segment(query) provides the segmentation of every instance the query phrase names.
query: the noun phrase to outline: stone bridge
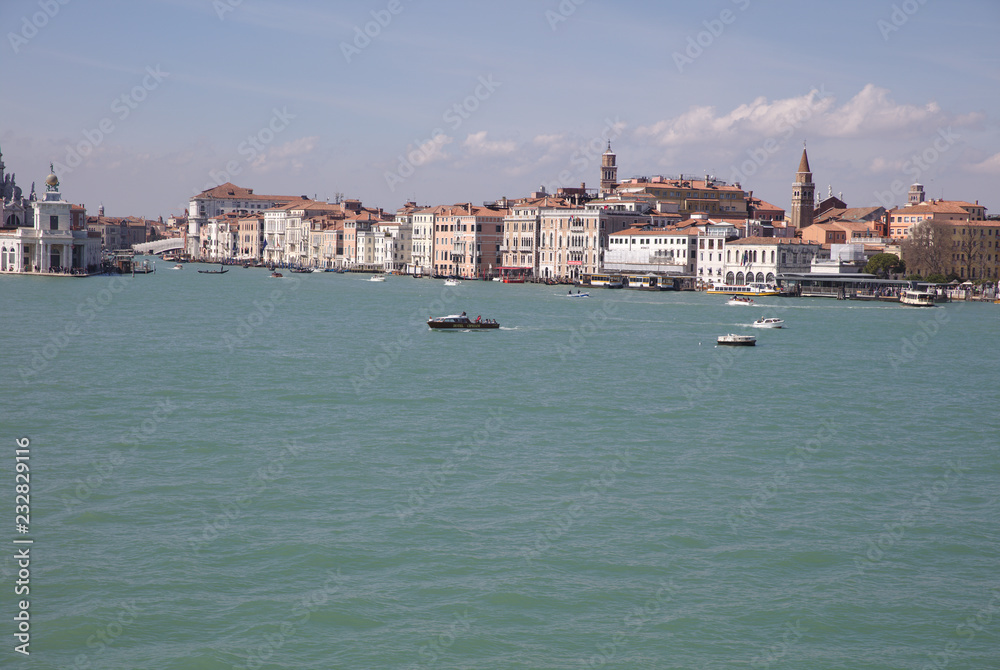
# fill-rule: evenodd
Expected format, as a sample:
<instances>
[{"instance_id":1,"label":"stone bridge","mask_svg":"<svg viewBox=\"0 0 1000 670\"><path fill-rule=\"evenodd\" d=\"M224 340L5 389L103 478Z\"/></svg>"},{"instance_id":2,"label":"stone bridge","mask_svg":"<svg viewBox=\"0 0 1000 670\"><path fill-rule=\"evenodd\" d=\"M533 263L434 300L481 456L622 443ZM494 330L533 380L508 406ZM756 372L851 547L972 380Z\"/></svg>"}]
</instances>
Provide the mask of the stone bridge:
<instances>
[{"instance_id":1,"label":"stone bridge","mask_svg":"<svg viewBox=\"0 0 1000 670\"><path fill-rule=\"evenodd\" d=\"M184 242L183 238L169 238L167 239L133 245L133 250L138 253L152 255L160 254L168 251L184 249Z\"/></svg>"}]
</instances>

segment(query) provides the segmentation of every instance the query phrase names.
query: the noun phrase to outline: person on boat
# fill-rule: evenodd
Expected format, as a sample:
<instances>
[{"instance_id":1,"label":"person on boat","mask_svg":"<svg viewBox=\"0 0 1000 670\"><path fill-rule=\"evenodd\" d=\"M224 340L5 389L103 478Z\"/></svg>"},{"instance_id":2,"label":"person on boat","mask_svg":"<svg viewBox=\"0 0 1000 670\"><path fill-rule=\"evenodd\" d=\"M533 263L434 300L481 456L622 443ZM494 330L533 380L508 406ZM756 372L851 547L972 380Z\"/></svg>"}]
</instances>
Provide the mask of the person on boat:
<instances>
[{"instance_id":1,"label":"person on boat","mask_svg":"<svg viewBox=\"0 0 1000 670\"><path fill-rule=\"evenodd\" d=\"M476 323L480 323L481 321L481 315L477 316L477 317L475 321Z\"/></svg>"},{"instance_id":2,"label":"person on boat","mask_svg":"<svg viewBox=\"0 0 1000 670\"><path fill-rule=\"evenodd\" d=\"M464 310L461 314L462 317L465 317L466 316L466 312Z\"/></svg>"},{"instance_id":3,"label":"person on boat","mask_svg":"<svg viewBox=\"0 0 1000 670\"><path fill-rule=\"evenodd\" d=\"M572 290L568 290L568 294L572 294Z\"/></svg>"}]
</instances>

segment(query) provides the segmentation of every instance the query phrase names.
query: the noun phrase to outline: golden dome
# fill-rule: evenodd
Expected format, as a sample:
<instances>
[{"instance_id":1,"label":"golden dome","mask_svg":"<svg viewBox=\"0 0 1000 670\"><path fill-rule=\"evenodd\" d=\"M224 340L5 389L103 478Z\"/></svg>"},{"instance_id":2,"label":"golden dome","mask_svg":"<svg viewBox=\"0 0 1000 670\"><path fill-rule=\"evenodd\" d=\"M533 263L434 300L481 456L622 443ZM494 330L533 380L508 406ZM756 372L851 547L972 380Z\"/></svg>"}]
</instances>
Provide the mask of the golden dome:
<instances>
[{"instance_id":1,"label":"golden dome","mask_svg":"<svg viewBox=\"0 0 1000 670\"><path fill-rule=\"evenodd\" d=\"M53 173L49 174L45 181L46 185L51 186L57 186L59 183L58 177Z\"/></svg>"}]
</instances>

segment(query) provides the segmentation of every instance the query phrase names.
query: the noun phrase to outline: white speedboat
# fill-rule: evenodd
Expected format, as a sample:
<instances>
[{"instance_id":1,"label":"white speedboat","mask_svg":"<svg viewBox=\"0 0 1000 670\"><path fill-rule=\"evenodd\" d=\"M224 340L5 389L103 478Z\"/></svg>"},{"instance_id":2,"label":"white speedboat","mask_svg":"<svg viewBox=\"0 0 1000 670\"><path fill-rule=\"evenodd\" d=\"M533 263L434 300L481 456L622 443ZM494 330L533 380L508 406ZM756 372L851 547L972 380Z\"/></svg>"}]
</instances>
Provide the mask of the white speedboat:
<instances>
[{"instance_id":1,"label":"white speedboat","mask_svg":"<svg viewBox=\"0 0 1000 670\"><path fill-rule=\"evenodd\" d=\"M746 306L752 306L756 304L753 299L748 297L742 296L735 296L726 302L727 305Z\"/></svg>"},{"instance_id":2,"label":"white speedboat","mask_svg":"<svg viewBox=\"0 0 1000 670\"><path fill-rule=\"evenodd\" d=\"M574 294L574 293L570 292L567 296L567 297L576 298L589 298L591 294L587 293L582 293L578 291L578 292Z\"/></svg>"},{"instance_id":3,"label":"white speedboat","mask_svg":"<svg viewBox=\"0 0 1000 670\"><path fill-rule=\"evenodd\" d=\"M176 270L180 270L184 269L182 264L177 264L171 269Z\"/></svg>"},{"instance_id":4,"label":"white speedboat","mask_svg":"<svg viewBox=\"0 0 1000 670\"><path fill-rule=\"evenodd\" d=\"M444 283L445 286L457 286L459 285L459 281L455 279L446 279Z\"/></svg>"},{"instance_id":5,"label":"white speedboat","mask_svg":"<svg viewBox=\"0 0 1000 670\"><path fill-rule=\"evenodd\" d=\"M719 336L717 340L717 345L734 346L755 346L756 342L756 337L749 335L728 334L728 335Z\"/></svg>"},{"instance_id":6,"label":"white speedboat","mask_svg":"<svg viewBox=\"0 0 1000 670\"><path fill-rule=\"evenodd\" d=\"M384 282L385 280L385 276L381 275L374 275L370 277L369 281L374 282Z\"/></svg>"},{"instance_id":7,"label":"white speedboat","mask_svg":"<svg viewBox=\"0 0 1000 670\"><path fill-rule=\"evenodd\" d=\"M782 319L775 318L760 318L752 323L752 327L761 328L783 328L784 322Z\"/></svg>"}]
</instances>

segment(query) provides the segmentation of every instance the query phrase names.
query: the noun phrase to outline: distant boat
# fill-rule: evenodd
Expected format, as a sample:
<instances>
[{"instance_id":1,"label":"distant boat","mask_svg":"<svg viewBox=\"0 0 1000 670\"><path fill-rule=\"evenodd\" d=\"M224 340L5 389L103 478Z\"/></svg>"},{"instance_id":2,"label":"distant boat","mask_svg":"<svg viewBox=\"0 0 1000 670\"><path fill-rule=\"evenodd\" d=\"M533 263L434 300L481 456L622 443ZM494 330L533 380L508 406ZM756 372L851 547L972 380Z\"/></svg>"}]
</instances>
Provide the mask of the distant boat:
<instances>
[{"instance_id":1,"label":"distant boat","mask_svg":"<svg viewBox=\"0 0 1000 670\"><path fill-rule=\"evenodd\" d=\"M431 329L459 329L463 330L484 329L498 329L501 325L497 322L489 319L485 320L478 317L474 320L470 319L464 312L459 315L452 315L429 319L427 323Z\"/></svg>"},{"instance_id":2,"label":"distant boat","mask_svg":"<svg viewBox=\"0 0 1000 670\"><path fill-rule=\"evenodd\" d=\"M220 265L220 270L198 270L198 273L207 274L223 274L229 271L228 269Z\"/></svg>"},{"instance_id":3,"label":"distant boat","mask_svg":"<svg viewBox=\"0 0 1000 670\"><path fill-rule=\"evenodd\" d=\"M178 263L171 269L176 270L180 270L184 269L182 264Z\"/></svg>"},{"instance_id":4,"label":"distant boat","mask_svg":"<svg viewBox=\"0 0 1000 670\"><path fill-rule=\"evenodd\" d=\"M779 289L773 285L760 283L753 283L744 285L713 285L706 290L706 293L713 294L745 295L762 296L778 296L782 294Z\"/></svg>"},{"instance_id":5,"label":"distant boat","mask_svg":"<svg viewBox=\"0 0 1000 670\"><path fill-rule=\"evenodd\" d=\"M582 293L579 291L575 294L571 292L567 293L567 297L576 298L589 298L591 294L587 293Z\"/></svg>"},{"instance_id":6,"label":"distant boat","mask_svg":"<svg viewBox=\"0 0 1000 670\"><path fill-rule=\"evenodd\" d=\"M460 282L456 279L446 279L444 283L445 286L458 286Z\"/></svg>"},{"instance_id":7,"label":"distant boat","mask_svg":"<svg viewBox=\"0 0 1000 670\"><path fill-rule=\"evenodd\" d=\"M752 327L761 328L783 328L784 322L782 319L774 318L759 318L751 324Z\"/></svg>"},{"instance_id":8,"label":"distant boat","mask_svg":"<svg viewBox=\"0 0 1000 670\"><path fill-rule=\"evenodd\" d=\"M721 346L755 346L756 342L756 337L749 335L728 334L728 335L719 336L716 343Z\"/></svg>"},{"instance_id":9,"label":"distant boat","mask_svg":"<svg viewBox=\"0 0 1000 670\"><path fill-rule=\"evenodd\" d=\"M270 276L270 278L281 278L283 277L282 273L275 271L273 271Z\"/></svg>"},{"instance_id":10,"label":"distant boat","mask_svg":"<svg viewBox=\"0 0 1000 670\"><path fill-rule=\"evenodd\" d=\"M727 305L734 306L753 306L755 303L753 299L748 297L742 296L735 296L726 302Z\"/></svg>"},{"instance_id":11,"label":"distant boat","mask_svg":"<svg viewBox=\"0 0 1000 670\"><path fill-rule=\"evenodd\" d=\"M368 281L375 282L383 282L386 280L384 275L372 275Z\"/></svg>"}]
</instances>

